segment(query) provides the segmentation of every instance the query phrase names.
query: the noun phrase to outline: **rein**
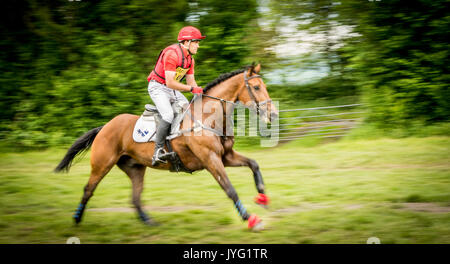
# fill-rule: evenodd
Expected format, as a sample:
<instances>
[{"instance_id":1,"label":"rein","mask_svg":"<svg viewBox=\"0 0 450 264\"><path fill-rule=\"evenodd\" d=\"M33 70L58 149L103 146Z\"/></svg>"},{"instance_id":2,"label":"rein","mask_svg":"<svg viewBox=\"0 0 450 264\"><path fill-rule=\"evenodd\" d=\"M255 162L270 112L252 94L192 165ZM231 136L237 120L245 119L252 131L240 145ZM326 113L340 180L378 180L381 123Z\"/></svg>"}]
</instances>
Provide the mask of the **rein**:
<instances>
[{"instance_id":1,"label":"rein","mask_svg":"<svg viewBox=\"0 0 450 264\"><path fill-rule=\"evenodd\" d=\"M226 100L221 98L216 97L204 94L201 95L212 99L218 100L222 102L233 104L237 104L235 102Z\"/></svg>"}]
</instances>

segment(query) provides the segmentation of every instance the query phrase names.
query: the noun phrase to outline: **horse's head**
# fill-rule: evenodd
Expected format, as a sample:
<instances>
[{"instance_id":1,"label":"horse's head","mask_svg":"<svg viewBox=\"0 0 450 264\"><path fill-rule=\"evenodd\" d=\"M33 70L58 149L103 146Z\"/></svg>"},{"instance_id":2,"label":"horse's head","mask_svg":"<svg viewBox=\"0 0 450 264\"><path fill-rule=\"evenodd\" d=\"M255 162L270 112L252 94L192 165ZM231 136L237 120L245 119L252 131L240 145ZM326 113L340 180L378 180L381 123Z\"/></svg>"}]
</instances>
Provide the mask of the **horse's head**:
<instances>
[{"instance_id":1,"label":"horse's head","mask_svg":"<svg viewBox=\"0 0 450 264\"><path fill-rule=\"evenodd\" d=\"M259 115L265 123L269 123L277 117L278 117L278 111L274 105L268 93L267 88L262 78L259 74L261 68L261 64L249 66L244 72L244 84L239 94L237 99L244 104L254 109Z\"/></svg>"}]
</instances>

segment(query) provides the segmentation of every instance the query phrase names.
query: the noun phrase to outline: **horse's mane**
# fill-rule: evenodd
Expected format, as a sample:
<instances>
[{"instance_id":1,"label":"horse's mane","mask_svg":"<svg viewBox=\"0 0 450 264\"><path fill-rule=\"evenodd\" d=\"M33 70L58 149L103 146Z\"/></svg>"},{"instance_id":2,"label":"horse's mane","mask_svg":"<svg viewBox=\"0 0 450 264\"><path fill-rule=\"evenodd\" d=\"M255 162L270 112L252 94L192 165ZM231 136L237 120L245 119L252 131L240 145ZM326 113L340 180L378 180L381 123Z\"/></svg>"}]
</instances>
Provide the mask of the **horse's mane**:
<instances>
[{"instance_id":1,"label":"horse's mane","mask_svg":"<svg viewBox=\"0 0 450 264\"><path fill-rule=\"evenodd\" d=\"M246 67L242 69L236 70L232 72L222 74L217 78L211 82L207 84L203 90L204 94L205 93L210 89L215 86L225 81L234 76L243 72L248 69L249 66Z\"/></svg>"}]
</instances>

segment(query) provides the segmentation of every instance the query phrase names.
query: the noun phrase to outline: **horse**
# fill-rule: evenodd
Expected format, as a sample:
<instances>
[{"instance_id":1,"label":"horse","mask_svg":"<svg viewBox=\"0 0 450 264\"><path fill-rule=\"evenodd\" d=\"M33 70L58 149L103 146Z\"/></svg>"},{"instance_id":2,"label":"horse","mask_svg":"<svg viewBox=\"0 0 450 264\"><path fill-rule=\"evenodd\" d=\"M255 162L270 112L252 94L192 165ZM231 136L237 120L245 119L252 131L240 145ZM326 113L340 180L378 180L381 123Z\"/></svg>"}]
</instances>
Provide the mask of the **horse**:
<instances>
[{"instance_id":1,"label":"horse","mask_svg":"<svg viewBox=\"0 0 450 264\"><path fill-rule=\"evenodd\" d=\"M107 173L116 165L129 176L132 184L132 202L140 219L146 224L152 226L159 224L142 209L141 196L143 189L144 175L147 167L165 170L170 170L170 162L152 167L152 156L155 144L152 142L138 143L133 140L132 136L134 125L140 116L129 114L120 114L102 126L92 129L77 139L69 149L64 157L55 169L55 172L68 172L75 156L91 148L90 162L91 168L90 177L84 188L84 192L80 203L73 216L76 225L80 223L85 209L97 186ZM190 129L199 121L206 121L213 113L204 113L197 119L191 115L185 115L179 128L188 131L182 135L171 140L173 151L177 153L182 163L191 172L205 169L209 171L234 204L243 221L248 221L248 229L253 230L262 229L262 220L256 215L248 212L240 200L225 171L225 167L248 166L253 173L255 183L258 194L254 199L257 204L267 208L269 199L265 192L265 187L258 163L254 160L244 156L233 149L234 141L234 135L219 135L219 133L204 133L197 135L198 129ZM224 110L225 105L241 102L257 112L262 120L268 123L278 116L278 111L272 102L264 82L259 74L262 65L253 65L221 75L217 79L205 86L203 95L196 100L200 106L213 105L218 109ZM214 124L210 127L202 126L201 130L220 128L220 124ZM190 108L194 113L196 104L191 102Z\"/></svg>"}]
</instances>

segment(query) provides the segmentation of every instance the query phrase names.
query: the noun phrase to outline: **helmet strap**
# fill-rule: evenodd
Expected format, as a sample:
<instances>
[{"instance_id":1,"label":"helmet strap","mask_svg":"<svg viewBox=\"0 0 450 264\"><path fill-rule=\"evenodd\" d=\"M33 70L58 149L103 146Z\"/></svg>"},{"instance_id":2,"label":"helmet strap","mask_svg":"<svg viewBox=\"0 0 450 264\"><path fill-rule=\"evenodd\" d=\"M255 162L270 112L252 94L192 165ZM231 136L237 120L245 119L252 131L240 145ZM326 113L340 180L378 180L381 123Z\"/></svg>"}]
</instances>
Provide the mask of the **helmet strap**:
<instances>
[{"instance_id":1,"label":"helmet strap","mask_svg":"<svg viewBox=\"0 0 450 264\"><path fill-rule=\"evenodd\" d=\"M192 54L190 50L190 45L192 40L188 40L188 42L187 46L183 44L181 45L186 49L187 49L188 52L191 56Z\"/></svg>"},{"instance_id":2,"label":"helmet strap","mask_svg":"<svg viewBox=\"0 0 450 264\"><path fill-rule=\"evenodd\" d=\"M188 49L187 49L190 55L192 55L191 51L190 50L190 45L192 40L189 40L188 45Z\"/></svg>"}]
</instances>

